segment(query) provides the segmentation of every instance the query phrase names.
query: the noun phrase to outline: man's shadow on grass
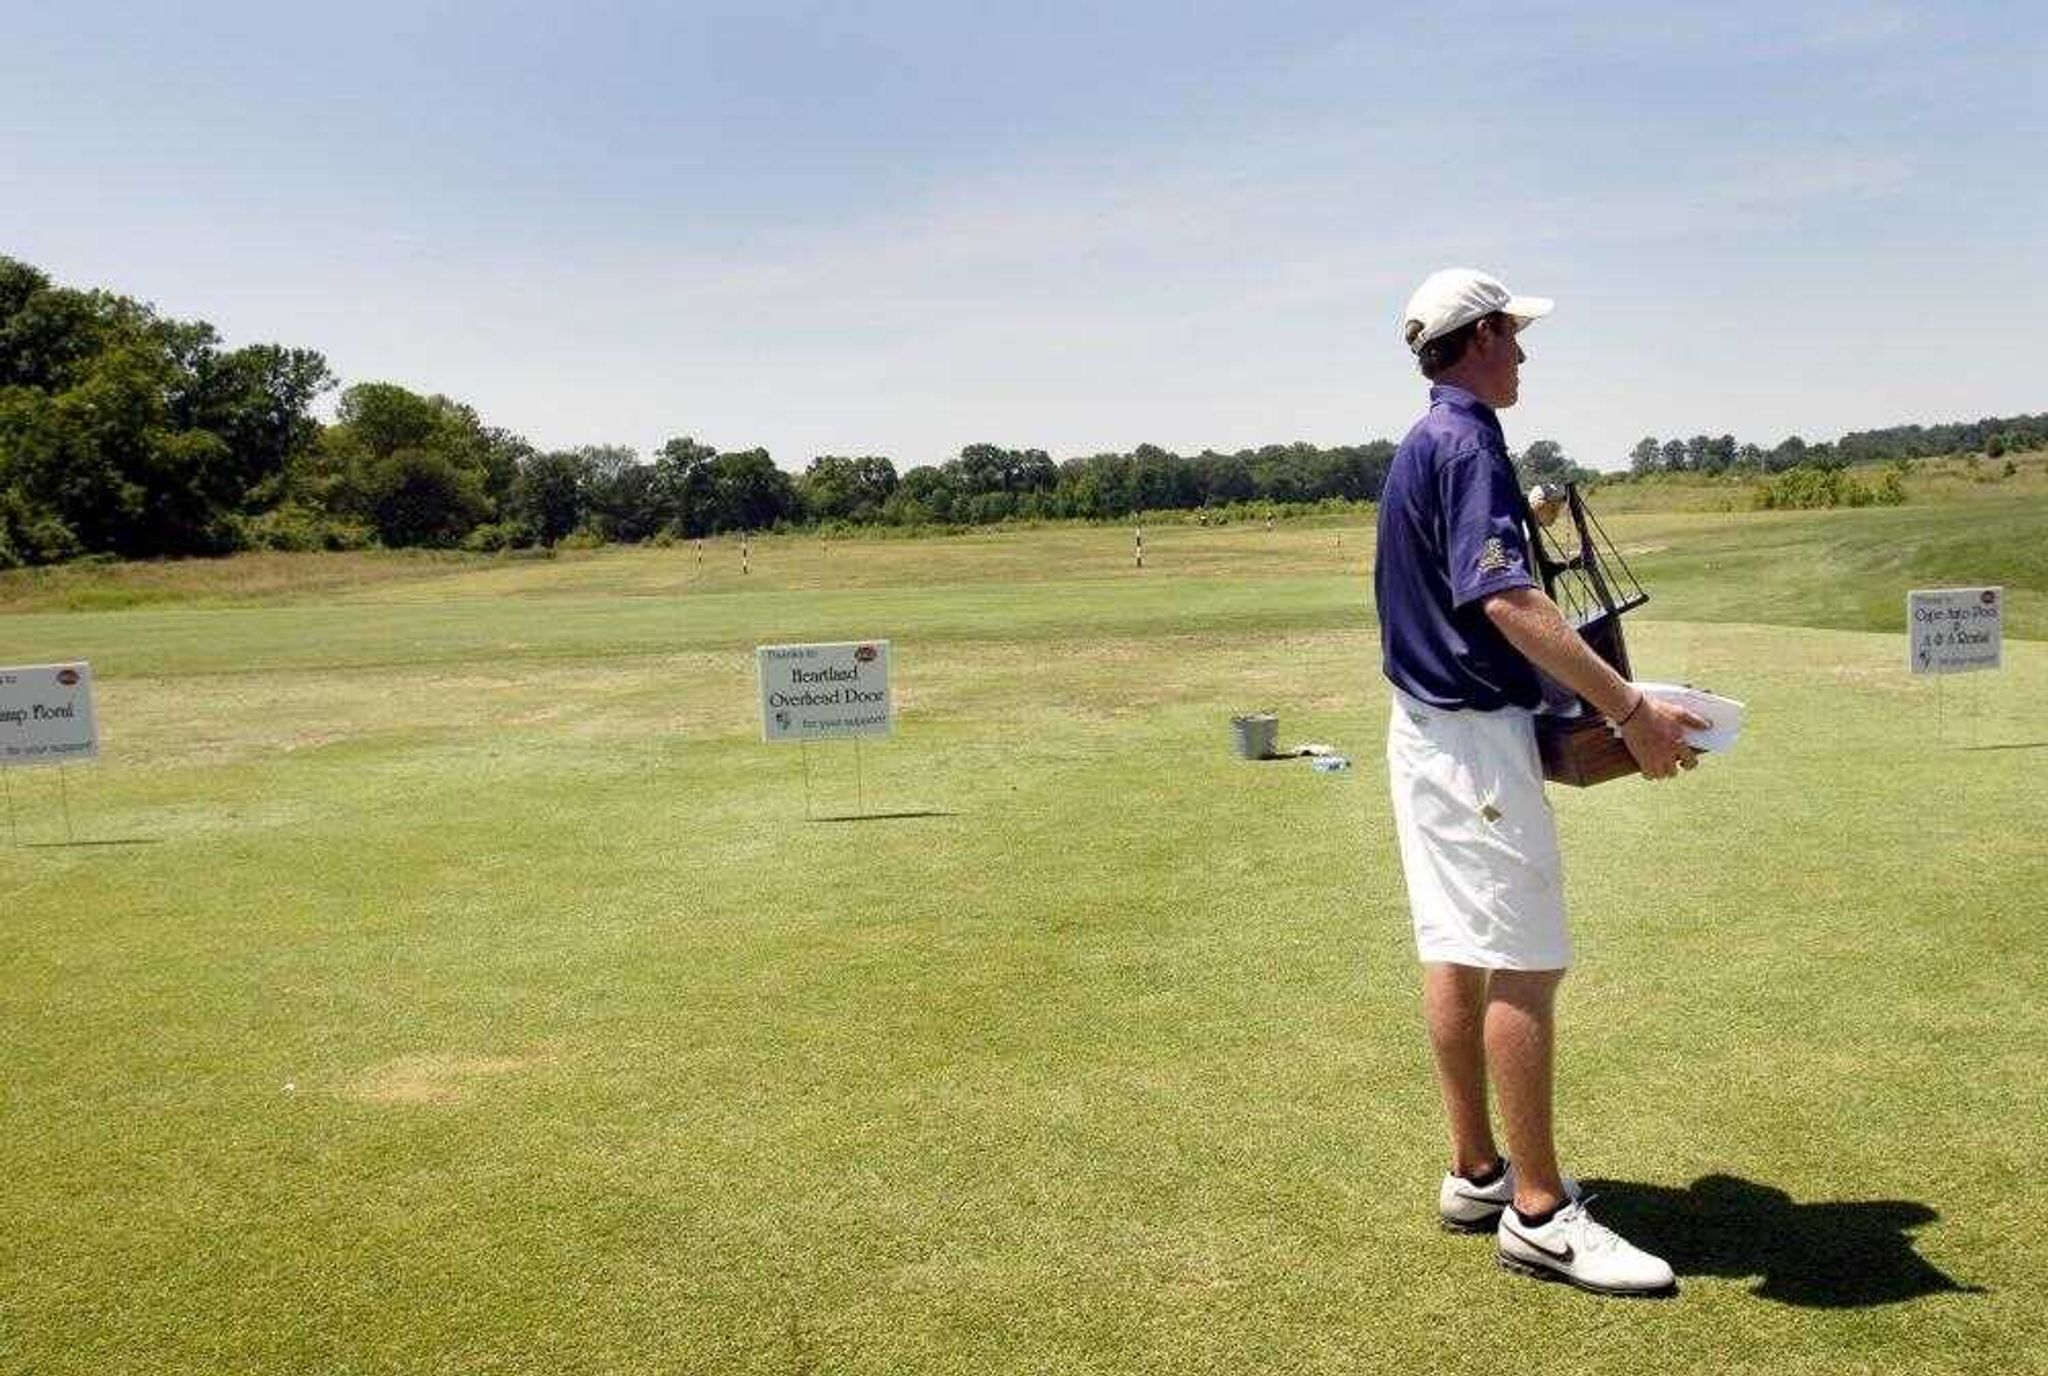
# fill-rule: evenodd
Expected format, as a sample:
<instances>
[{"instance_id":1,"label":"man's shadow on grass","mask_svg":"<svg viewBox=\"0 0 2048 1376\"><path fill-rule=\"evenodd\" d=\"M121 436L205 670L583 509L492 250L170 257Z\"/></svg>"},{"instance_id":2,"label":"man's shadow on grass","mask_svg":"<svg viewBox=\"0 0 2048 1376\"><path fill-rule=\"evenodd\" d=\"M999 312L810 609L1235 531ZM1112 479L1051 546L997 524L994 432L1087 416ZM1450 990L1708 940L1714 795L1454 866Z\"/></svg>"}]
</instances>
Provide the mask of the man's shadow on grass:
<instances>
[{"instance_id":1,"label":"man's shadow on grass","mask_svg":"<svg viewBox=\"0 0 2048 1376\"><path fill-rule=\"evenodd\" d=\"M1624 1237L1666 1260L1680 1276L1762 1277L1750 1293L1762 1298L1805 1307L1846 1308L1895 1303L1937 1293L1984 1293L1983 1288L1959 1283L1915 1253L1909 1231L1940 1217L1926 1204L1900 1200L1797 1203L1783 1190L1730 1176L1709 1174L1683 1189L1608 1180L1583 1181L1585 1194L1597 1196L1592 1213Z\"/></svg>"}]
</instances>

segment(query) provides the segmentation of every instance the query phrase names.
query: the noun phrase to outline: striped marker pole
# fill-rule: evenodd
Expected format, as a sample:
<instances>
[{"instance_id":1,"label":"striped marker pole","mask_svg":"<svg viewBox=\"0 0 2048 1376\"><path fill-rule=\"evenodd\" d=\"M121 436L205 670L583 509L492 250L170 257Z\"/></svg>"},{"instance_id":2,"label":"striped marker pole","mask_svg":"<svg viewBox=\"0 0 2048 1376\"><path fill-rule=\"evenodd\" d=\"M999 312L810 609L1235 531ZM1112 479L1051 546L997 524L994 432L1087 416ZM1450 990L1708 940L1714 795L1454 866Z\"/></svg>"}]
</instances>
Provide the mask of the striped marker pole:
<instances>
[{"instance_id":1,"label":"striped marker pole","mask_svg":"<svg viewBox=\"0 0 2048 1376\"><path fill-rule=\"evenodd\" d=\"M745 576L750 573L750 538L743 534L742 541L742 572Z\"/></svg>"},{"instance_id":2,"label":"striped marker pole","mask_svg":"<svg viewBox=\"0 0 2048 1376\"><path fill-rule=\"evenodd\" d=\"M1144 566L1144 540L1142 528L1136 528L1135 533L1135 567L1141 571Z\"/></svg>"}]
</instances>

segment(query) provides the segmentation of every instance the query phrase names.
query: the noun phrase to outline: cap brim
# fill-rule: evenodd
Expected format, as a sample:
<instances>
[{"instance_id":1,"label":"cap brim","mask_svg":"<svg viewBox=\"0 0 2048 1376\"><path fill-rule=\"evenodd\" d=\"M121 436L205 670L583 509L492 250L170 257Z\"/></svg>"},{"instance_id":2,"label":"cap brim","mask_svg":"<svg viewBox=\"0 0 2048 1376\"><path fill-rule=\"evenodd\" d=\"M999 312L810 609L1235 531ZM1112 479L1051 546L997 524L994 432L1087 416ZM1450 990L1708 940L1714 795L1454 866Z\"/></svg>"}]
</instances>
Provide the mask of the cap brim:
<instances>
[{"instance_id":1,"label":"cap brim","mask_svg":"<svg viewBox=\"0 0 2048 1376\"><path fill-rule=\"evenodd\" d=\"M1515 318L1524 325L1547 316L1554 308L1555 302L1550 298L1535 296L1511 296L1507 303L1501 308L1502 312Z\"/></svg>"}]
</instances>

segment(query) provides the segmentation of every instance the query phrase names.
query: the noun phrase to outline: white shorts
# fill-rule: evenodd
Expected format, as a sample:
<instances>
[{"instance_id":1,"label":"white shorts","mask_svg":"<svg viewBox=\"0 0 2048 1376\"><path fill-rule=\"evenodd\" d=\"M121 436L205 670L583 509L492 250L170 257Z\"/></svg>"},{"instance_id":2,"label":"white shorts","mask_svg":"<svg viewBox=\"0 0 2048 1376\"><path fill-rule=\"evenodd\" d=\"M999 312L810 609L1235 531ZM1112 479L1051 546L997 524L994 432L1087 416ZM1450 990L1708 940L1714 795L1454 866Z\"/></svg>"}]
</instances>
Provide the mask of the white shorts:
<instances>
[{"instance_id":1,"label":"white shorts","mask_svg":"<svg viewBox=\"0 0 2048 1376\"><path fill-rule=\"evenodd\" d=\"M1572 958L1563 897L1561 858L1553 814L1545 796L1531 713L1513 708L1490 712L1445 710L1429 706L1395 689L1387 752L1392 803L1420 960L1493 969L1564 970Z\"/></svg>"}]
</instances>

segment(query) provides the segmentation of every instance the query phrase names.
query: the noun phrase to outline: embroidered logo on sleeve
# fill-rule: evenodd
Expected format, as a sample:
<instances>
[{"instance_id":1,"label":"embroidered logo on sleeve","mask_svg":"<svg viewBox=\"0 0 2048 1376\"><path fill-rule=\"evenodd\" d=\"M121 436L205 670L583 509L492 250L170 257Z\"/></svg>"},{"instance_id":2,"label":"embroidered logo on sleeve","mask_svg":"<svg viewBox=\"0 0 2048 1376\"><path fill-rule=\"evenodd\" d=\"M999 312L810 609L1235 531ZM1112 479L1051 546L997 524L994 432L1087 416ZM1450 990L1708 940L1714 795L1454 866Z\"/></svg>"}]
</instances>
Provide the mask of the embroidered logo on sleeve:
<instances>
[{"instance_id":1,"label":"embroidered logo on sleeve","mask_svg":"<svg viewBox=\"0 0 2048 1376\"><path fill-rule=\"evenodd\" d=\"M1510 560L1503 540L1499 537L1492 537L1485 541L1477 561L1477 571L1483 575L1503 571L1510 567Z\"/></svg>"}]
</instances>

